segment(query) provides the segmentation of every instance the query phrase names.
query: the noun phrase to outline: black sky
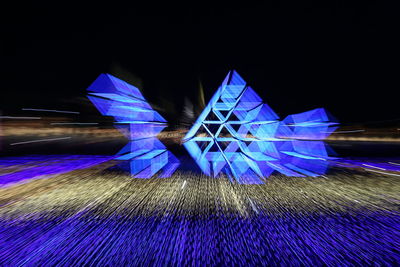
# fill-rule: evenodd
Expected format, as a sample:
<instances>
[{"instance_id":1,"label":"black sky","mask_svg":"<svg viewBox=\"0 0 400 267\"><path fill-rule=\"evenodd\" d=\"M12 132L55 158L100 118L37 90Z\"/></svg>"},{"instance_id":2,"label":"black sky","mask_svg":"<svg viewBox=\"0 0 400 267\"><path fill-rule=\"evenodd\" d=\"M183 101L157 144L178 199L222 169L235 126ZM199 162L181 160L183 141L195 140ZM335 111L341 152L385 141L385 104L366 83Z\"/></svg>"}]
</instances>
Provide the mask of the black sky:
<instances>
[{"instance_id":1,"label":"black sky","mask_svg":"<svg viewBox=\"0 0 400 267\"><path fill-rule=\"evenodd\" d=\"M203 83L207 101L230 69L236 69L242 76L279 115L284 116L318 107L325 107L342 122L360 122L396 119L400 118L397 70L399 59L398 23L396 9L381 2L363 1L353 5L346 1L301 1L274 3L264 2L235 4L231 3L217 4L210 1L190 2L186 5L149 3L118 4L112 1L105 4L97 3L60 4L59 1L39 2L28 4L16 3L2 8L1 29L1 79L0 110L11 113L23 107L69 108L67 100L85 96L85 90L100 73L108 72L118 76L118 70L131 74L142 82L144 95L153 103L161 106L166 102L173 103L178 111L181 107L185 96L195 101L199 79Z\"/></svg>"}]
</instances>

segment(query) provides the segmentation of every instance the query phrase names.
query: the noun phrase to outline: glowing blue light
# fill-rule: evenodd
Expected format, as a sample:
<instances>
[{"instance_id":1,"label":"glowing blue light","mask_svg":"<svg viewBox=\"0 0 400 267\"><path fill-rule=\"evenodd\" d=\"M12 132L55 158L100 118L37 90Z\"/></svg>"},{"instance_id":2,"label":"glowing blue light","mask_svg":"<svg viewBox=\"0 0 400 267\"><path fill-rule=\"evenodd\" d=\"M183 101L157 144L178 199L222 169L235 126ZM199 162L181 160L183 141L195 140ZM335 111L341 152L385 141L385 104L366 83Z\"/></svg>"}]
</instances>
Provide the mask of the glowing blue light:
<instances>
[{"instance_id":1,"label":"glowing blue light","mask_svg":"<svg viewBox=\"0 0 400 267\"><path fill-rule=\"evenodd\" d=\"M321 108L302 113L288 116L281 122L276 114L236 72L232 71L228 75L192 127L184 138L184 146L195 160L203 172L208 175L217 176L222 172L230 177L234 177L238 183L262 183L264 178L277 171L288 176L318 176L326 171L329 157L326 151L325 144L321 141L334 131L336 123L330 121L331 119L325 110Z\"/></svg>"},{"instance_id":2,"label":"glowing blue light","mask_svg":"<svg viewBox=\"0 0 400 267\"><path fill-rule=\"evenodd\" d=\"M0 158L0 169L9 166L16 166L20 165L25 167L16 169L18 170L10 173L0 174L0 188L26 182L32 179L45 179L76 170L84 169L92 167L113 159L113 156L75 155L34 155L36 156L31 156L4 158Z\"/></svg>"},{"instance_id":3,"label":"glowing blue light","mask_svg":"<svg viewBox=\"0 0 400 267\"><path fill-rule=\"evenodd\" d=\"M116 121L115 127L131 141L125 147L118 152L118 160L128 161L121 164L121 167L129 171L135 178L149 178L158 173L160 177L168 177L175 171L179 164L179 162L173 154L169 152L166 148L156 137L167 125L166 120L157 112L148 103L137 88L109 74L101 74L92 84L88 89L89 93L88 97L101 113L106 116L113 116Z\"/></svg>"}]
</instances>

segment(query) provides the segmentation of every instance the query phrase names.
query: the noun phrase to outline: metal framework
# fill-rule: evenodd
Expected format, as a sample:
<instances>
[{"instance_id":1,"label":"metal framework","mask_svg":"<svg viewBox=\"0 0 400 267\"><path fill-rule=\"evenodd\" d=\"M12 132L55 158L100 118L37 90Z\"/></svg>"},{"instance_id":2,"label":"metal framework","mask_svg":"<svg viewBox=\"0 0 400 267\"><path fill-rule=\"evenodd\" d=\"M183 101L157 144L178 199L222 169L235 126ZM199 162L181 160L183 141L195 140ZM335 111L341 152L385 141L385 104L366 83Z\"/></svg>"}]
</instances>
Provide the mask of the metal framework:
<instances>
[{"instance_id":1,"label":"metal framework","mask_svg":"<svg viewBox=\"0 0 400 267\"><path fill-rule=\"evenodd\" d=\"M320 108L299 114L291 115L280 121L277 115L257 94L239 75L236 71L231 71L226 77L222 84L184 138L184 145L204 173L211 176L217 176L222 172L240 183L262 183L264 178L268 177L272 172L277 171L288 176L319 176L326 171L329 157L323 140L336 129L335 124L324 109Z\"/></svg>"}]
</instances>

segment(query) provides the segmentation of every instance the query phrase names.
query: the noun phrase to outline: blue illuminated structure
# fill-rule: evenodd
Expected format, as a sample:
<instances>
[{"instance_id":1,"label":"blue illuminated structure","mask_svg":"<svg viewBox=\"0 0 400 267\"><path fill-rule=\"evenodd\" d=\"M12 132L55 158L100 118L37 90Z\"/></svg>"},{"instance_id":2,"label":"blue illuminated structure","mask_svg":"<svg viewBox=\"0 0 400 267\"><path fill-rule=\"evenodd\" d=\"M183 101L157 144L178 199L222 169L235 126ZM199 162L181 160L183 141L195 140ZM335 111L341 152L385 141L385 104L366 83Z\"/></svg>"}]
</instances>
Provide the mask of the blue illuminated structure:
<instances>
[{"instance_id":1,"label":"blue illuminated structure","mask_svg":"<svg viewBox=\"0 0 400 267\"><path fill-rule=\"evenodd\" d=\"M231 71L226 77L222 84L214 95L197 120L184 138L184 145L204 173L211 176L218 176L221 172L241 183L262 183L264 179L276 171L288 176L319 176L327 170L329 156L323 140L336 129L335 124L325 110L321 108L302 113L289 116L280 122L277 115L256 93L235 71Z\"/></svg>"},{"instance_id":2,"label":"blue illuminated structure","mask_svg":"<svg viewBox=\"0 0 400 267\"><path fill-rule=\"evenodd\" d=\"M90 92L88 97L101 113L102 115L115 117L116 122L115 127L123 133L130 141L118 154L120 156L116 159L127 161L123 165L130 170L133 177L140 178L149 178L158 173L158 177L168 177L175 171L179 164L179 162L173 154L167 150L165 146L156 138L157 134L163 130L167 125L165 119L151 107L137 88L109 74L101 74L90 86L87 90Z\"/></svg>"}]
</instances>

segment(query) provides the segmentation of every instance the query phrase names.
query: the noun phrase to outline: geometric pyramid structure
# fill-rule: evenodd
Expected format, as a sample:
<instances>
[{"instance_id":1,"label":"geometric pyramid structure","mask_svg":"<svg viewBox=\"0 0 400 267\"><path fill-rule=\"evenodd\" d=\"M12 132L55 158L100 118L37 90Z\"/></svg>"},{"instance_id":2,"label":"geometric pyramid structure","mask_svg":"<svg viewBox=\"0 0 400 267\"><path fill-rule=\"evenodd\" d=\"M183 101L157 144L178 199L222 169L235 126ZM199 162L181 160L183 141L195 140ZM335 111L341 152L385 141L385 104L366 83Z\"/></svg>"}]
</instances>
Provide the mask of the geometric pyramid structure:
<instances>
[{"instance_id":1,"label":"geometric pyramid structure","mask_svg":"<svg viewBox=\"0 0 400 267\"><path fill-rule=\"evenodd\" d=\"M113 116L115 120L115 127L123 133L130 141L118 154L119 156L117 159L126 161L123 166L129 170L133 177L140 178L150 178L157 173L162 177L168 177L175 171L179 164L179 162L173 154L167 150L165 146L156 138L157 134L163 130L167 125L165 119L156 111L155 111L145 99L138 88L123 81L109 74L101 74L88 88L89 93L88 97L91 101L104 116Z\"/></svg>"},{"instance_id":2,"label":"geometric pyramid structure","mask_svg":"<svg viewBox=\"0 0 400 267\"><path fill-rule=\"evenodd\" d=\"M240 183L263 183L266 178L276 171L288 176L320 176L327 170L329 156L323 140L336 129L337 123L333 122L333 118L322 108L299 114L291 115L280 122L277 115L238 74L236 71L230 71L210 101L184 138L184 146L205 174L216 177L224 172L233 181Z\"/></svg>"}]
</instances>

